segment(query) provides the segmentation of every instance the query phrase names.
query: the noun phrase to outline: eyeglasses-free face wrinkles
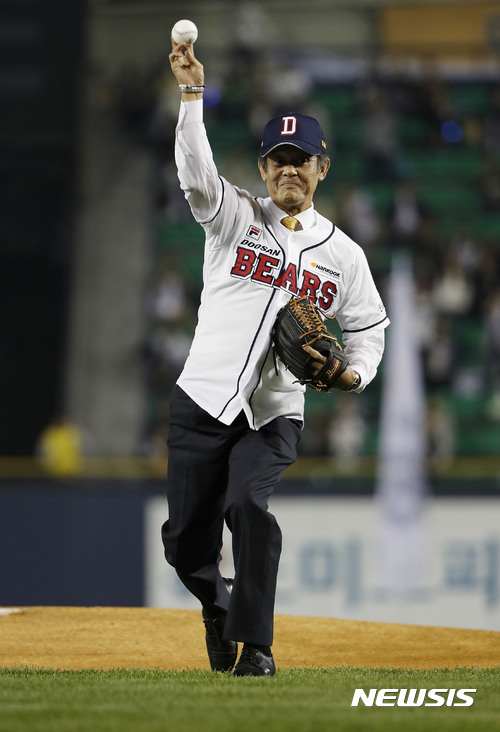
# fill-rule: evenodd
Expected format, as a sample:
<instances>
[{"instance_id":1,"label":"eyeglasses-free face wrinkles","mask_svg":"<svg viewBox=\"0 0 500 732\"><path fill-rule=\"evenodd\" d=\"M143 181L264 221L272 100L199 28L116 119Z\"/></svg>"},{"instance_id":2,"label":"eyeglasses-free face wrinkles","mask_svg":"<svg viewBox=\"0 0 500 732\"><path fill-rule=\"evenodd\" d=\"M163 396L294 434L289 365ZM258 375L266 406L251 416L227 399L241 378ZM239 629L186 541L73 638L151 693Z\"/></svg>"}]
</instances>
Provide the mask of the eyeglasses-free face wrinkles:
<instances>
[{"instance_id":1,"label":"eyeglasses-free face wrinkles","mask_svg":"<svg viewBox=\"0 0 500 732\"><path fill-rule=\"evenodd\" d=\"M293 146L280 146L267 157L265 166L259 159L259 167L262 178L267 186L269 195L275 204L289 215L294 215L309 208L312 204L314 194L319 181L324 179L329 167L329 160L319 167L317 156L310 155Z\"/></svg>"}]
</instances>

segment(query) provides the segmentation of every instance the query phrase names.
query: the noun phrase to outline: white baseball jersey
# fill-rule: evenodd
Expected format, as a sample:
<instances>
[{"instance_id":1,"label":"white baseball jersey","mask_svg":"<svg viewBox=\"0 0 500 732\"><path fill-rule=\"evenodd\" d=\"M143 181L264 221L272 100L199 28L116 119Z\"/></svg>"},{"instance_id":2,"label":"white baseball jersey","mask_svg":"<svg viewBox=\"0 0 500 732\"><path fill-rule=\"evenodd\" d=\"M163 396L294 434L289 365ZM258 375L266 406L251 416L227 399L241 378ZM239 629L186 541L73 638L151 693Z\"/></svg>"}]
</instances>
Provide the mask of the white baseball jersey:
<instances>
[{"instance_id":1,"label":"white baseball jersey","mask_svg":"<svg viewBox=\"0 0 500 732\"><path fill-rule=\"evenodd\" d=\"M203 226L206 235L203 274L204 284L196 329L190 352L178 384L197 404L224 424L230 424L243 408L252 429L257 429L278 416L303 419L305 389L272 353L271 332L278 310L293 296L309 296L327 317L336 317L343 332L343 343L351 366L361 377L361 390L374 378L384 347L384 329L389 322L362 249L312 207L296 216L302 224L303 230L291 232L279 222L285 215L269 198L255 198L248 192L234 186L218 175L204 126L202 100L182 103L176 134L175 154L180 183L196 220Z\"/></svg>"}]
</instances>

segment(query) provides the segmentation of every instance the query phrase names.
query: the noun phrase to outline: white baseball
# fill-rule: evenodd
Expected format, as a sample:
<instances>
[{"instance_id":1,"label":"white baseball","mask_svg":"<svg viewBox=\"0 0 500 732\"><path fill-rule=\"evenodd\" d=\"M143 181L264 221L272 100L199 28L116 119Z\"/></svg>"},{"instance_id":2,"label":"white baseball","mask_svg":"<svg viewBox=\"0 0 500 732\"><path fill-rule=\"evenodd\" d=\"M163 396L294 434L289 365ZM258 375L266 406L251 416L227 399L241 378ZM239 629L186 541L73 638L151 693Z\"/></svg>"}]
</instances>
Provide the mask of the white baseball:
<instances>
[{"instance_id":1,"label":"white baseball","mask_svg":"<svg viewBox=\"0 0 500 732\"><path fill-rule=\"evenodd\" d=\"M182 19L175 23L171 32L172 38L175 43L181 43L192 44L198 39L198 29L194 22L187 19Z\"/></svg>"}]
</instances>

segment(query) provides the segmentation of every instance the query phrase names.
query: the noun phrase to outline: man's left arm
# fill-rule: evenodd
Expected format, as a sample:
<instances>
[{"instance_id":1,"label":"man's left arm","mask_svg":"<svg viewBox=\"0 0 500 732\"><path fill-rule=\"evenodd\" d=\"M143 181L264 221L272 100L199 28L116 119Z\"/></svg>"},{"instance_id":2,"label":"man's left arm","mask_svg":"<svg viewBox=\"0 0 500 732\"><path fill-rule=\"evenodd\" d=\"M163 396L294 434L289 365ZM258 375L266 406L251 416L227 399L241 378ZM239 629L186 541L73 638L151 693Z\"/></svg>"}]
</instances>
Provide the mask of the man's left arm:
<instances>
[{"instance_id":1,"label":"man's left arm","mask_svg":"<svg viewBox=\"0 0 500 732\"><path fill-rule=\"evenodd\" d=\"M365 255L361 248L357 248L357 255L344 284L345 291L341 306L335 316L342 330L342 337L344 348L351 370L359 374L360 382L354 389L357 393L361 391L374 379L383 354L385 342L384 332L389 322L384 306L375 284ZM338 388L350 391L354 374L347 372L345 379L339 378Z\"/></svg>"},{"instance_id":2,"label":"man's left arm","mask_svg":"<svg viewBox=\"0 0 500 732\"><path fill-rule=\"evenodd\" d=\"M334 387L344 391L353 391L360 393L374 378L383 354L385 342L384 328L389 322L386 317L383 328L379 326L357 333L344 334L344 351L349 364L332 385ZM314 360L312 366L315 376L326 363L326 357L310 345L303 345L303 349L311 355Z\"/></svg>"},{"instance_id":3,"label":"man's left arm","mask_svg":"<svg viewBox=\"0 0 500 732\"><path fill-rule=\"evenodd\" d=\"M376 329L354 334L344 334L343 338L344 346L344 350L349 361L350 368L359 375L360 379L359 383L353 390L359 393L372 381L375 376L383 354L385 343L385 333L384 329ZM351 381L344 387L344 383L339 381L339 388L346 390L351 390L352 386L352 374Z\"/></svg>"}]
</instances>

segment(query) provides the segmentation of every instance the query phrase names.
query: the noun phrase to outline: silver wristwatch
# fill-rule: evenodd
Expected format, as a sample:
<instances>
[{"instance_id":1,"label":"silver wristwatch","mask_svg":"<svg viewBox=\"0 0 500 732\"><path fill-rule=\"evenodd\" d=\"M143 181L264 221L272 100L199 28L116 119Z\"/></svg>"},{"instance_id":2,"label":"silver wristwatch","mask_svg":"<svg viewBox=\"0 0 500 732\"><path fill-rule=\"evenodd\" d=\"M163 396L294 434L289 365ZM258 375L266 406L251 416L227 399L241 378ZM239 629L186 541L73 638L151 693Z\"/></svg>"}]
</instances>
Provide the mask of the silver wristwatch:
<instances>
[{"instance_id":1,"label":"silver wristwatch","mask_svg":"<svg viewBox=\"0 0 500 732\"><path fill-rule=\"evenodd\" d=\"M360 386L361 380L359 373L355 372L356 375L354 380L351 385L347 391L353 391L357 389Z\"/></svg>"}]
</instances>

